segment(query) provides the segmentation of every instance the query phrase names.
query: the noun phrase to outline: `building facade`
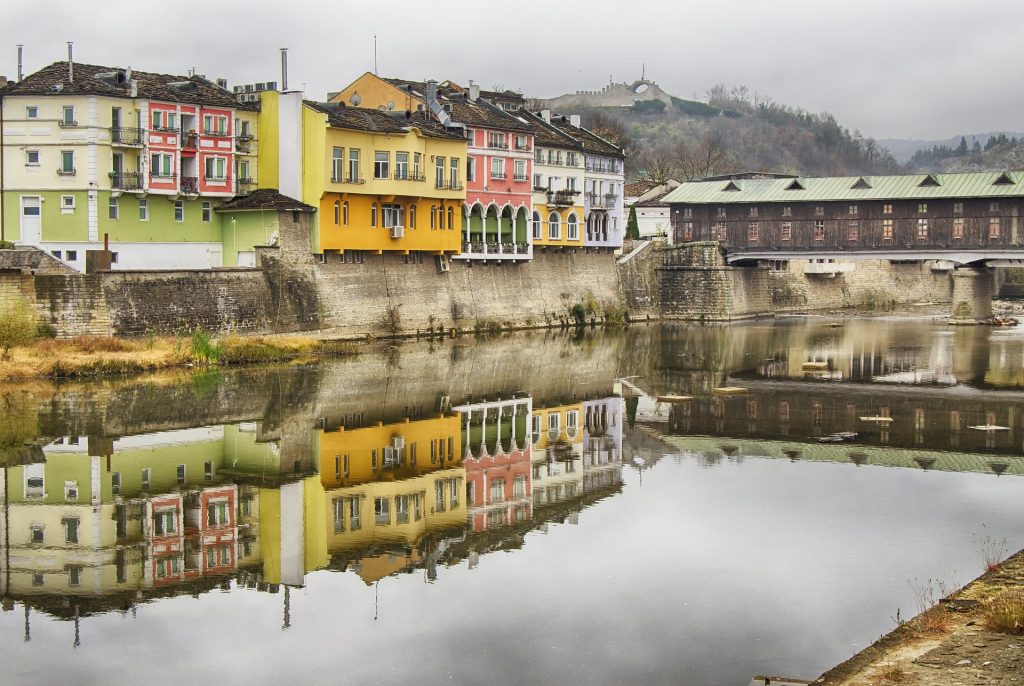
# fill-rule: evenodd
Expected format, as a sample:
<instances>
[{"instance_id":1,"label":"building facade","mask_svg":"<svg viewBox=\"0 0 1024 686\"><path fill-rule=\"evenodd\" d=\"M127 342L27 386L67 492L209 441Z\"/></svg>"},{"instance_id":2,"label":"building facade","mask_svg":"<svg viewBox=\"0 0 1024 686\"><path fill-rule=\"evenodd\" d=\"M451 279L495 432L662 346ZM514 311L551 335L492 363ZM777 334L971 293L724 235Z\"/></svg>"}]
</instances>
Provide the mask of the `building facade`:
<instances>
[{"instance_id":1,"label":"building facade","mask_svg":"<svg viewBox=\"0 0 1024 686\"><path fill-rule=\"evenodd\" d=\"M580 142L551 124L551 112L546 110L536 114L522 110L517 115L534 128L535 148L533 182L533 211L531 217L532 240L535 246L546 248L582 248L584 244L583 228L585 213L583 189L585 184L583 147Z\"/></svg>"}]
</instances>

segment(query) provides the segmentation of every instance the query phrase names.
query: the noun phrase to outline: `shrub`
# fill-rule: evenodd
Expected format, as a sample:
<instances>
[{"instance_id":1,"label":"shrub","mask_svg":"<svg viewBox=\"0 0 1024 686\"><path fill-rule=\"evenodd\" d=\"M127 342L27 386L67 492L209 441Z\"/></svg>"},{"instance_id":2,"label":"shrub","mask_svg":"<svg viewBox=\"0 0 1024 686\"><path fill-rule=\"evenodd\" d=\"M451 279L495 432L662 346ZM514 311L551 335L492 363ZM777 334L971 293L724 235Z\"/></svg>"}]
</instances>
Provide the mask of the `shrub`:
<instances>
[{"instance_id":1,"label":"shrub","mask_svg":"<svg viewBox=\"0 0 1024 686\"><path fill-rule=\"evenodd\" d=\"M38 338L43 339L55 339L57 336L57 331L55 327L48 323L42 322L38 324L36 333Z\"/></svg>"},{"instance_id":2,"label":"shrub","mask_svg":"<svg viewBox=\"0 0 1024 686\"><path fill-rule=\"evenodd\" d=\"M672 97L672 103L680 113L687 115L699 117L714 117L719 115L722 111L718 108L698 101L686 100Z\"/></svg>"},{"instance_id":3,"label":"shrub","mask_svg":"<svg viewBox=\"0 0 1024 686\"><path fill-rule=\"evenodd\" d=\"M400 311L401 304L389 304L380 318L378 324L381 329L388 334L393 336L399 334L402 329L402 323Z\"/></svg>"},{"instance_id":4,"label":"shrub","mask_svg":"<svg viewBox=\"0 0 1024 686\"><path fill-rule=\"evenodd\" d=\"M630 208L626 227L625 238L632 240L639 240L640 238L637 215L635 206L631 206Z\"/></svg>"},{"instance_id":5,"label":"shrub","mask_svg":"<svg viewBox=\"0 0 1024 686\"><path fill-rule=\"evenodd\" d=\"M0 249L14 249L15 245L13 242L5 240L0 240Z\"/></svg>"},{"instance_id":6,"label":"shrub","mask_svg":"<svg viewBox=\"0 0 1024 686\"><path fill-rule=\"evenodd\" d=\"M620 325L626 323L627 319L628 313L625 307L617 303L606 303L603 307L603 314L606 323L611 324Z\"/></svg>"},{"instance_id":7,"label":"shrub","mask_svg":"<svg viewBox=\"0 0 1024 686\"><path fill-rule=\"evenodd\" d=\"M359 354L359 350L357 345L351 342L326 340L319 343L316 349L321 355L330 356L355 356Z\"/></svg>"},{"instance_id":8,"label":"shrub","mask_svg":"<svg viewBox=\"0 0 1024 686\"><path fill-rule=\"evenodd\" d=\"M219 360L223 352L223 347L213 341L211 334L198 325L193 331L190 338L190 353L193 360L198 363L203 365L216 364Z\"/></svg>"},{"instance_id":9,"label":"shrub","mask_svg":"<svg viewBox=\"0 0 1024 686\"><path fill-rule=\"evenodd\" d=\"M1024 634L1024 591L1013 589L1009 589L998 595L986 603L983 613L983 620L985 625L989 630L1002 633L1020 635Z\"/></svg>"},{"instance_id":10,"label":"shrub","mask_svg":"<svg viewBox=\"0 0 1024 686\"><path fill-rule=\"evenodd\" d=\"M585 326L587 313L585 307L581 302L570 306L569 312L574 321L577 326Z\"/></svg>"},{"instance_id":11,"label":"shrub","mask_svg":"<svg viewBox=\"0 0 1024 686\"><path fill-rule=\"evenodd\" d=\"M0 311L0 359L10 359L10 352L11 348L30 344L37 338L39 323L36 315L24 300L17 300L4 306Z\"/></svg>"}]
</instances>

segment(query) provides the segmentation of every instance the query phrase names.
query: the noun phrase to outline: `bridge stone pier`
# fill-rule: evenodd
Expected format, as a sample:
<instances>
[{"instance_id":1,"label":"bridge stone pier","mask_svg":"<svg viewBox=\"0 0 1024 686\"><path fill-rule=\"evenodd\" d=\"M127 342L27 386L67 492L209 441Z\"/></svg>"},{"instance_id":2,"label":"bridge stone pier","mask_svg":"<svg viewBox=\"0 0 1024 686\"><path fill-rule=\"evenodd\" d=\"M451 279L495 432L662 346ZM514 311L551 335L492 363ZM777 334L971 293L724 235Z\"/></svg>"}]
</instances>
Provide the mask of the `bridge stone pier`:
<instances>
[{"instance_id":1,"label":"bridge stone pier","mask_svg":"<svg viewBox=\"0 0 1024 686\"><path fill-rule=\"evenodd\" d=\"M960 325L984 324L992 318L992 299L995 292L994 270L987 268L960 268L952 272L951 324Z\"/></svg>"}]
</instances>

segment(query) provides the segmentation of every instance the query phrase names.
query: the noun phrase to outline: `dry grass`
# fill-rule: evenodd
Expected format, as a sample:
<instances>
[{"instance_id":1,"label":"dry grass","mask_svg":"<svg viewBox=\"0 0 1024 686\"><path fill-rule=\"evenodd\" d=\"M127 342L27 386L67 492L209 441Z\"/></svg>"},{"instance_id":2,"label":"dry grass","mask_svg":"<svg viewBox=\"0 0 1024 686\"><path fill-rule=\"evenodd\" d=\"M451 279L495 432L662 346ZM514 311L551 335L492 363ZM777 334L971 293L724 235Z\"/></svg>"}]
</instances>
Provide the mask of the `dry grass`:
<instances>
[{"instance_id":1,"label":"dry grass","mask_svg":"<svg viewBox=\"0 0 1024 686\"><path fill-rule=\"evenodd\" d=\"M903 683L906 679L908 675L906 670L902 662L896 662L884 665L879 672L875 683L880 685L887 684L896 684Z\"/></svg>"},{"instance_id":2,"label":"dry grass","mask_svg":"<svg viewBox=\"0 0 1024 686\"><path fill-rule=\"evenodd\" d=\"M13 348L10 359L0 360L0 382L37 378L90 378L134 374L210 362L195 359L188 338L167 337L138 340L103 337L83 336L65 339L44 339L31 345ZM348 342L324 341L302 336L275 336L271 338L230 336L217 341L223 351L215 364L228 365L270 363L325 356L346 356L358 354L358 346Z\"/></svg>"},{"instance_id":3,"label":"dry grass","mask_svg":"<svg viewBox=\"0 0 1024 686\"><path fill-rule=\"evenodd\" d=\"M908 628L917 635L941 635L947 633L950 629L950 620L948 614L942 607L933 607L914 618L907 623Z\"/></svg>"},{"instance_id":4,"label":"dry grass","mask_svg":"<svg viewBox=\"0 0 1024 686\"><path fill-rule=\"evenodd\" d=\"M997 595L986 603L983 612L983 621L986 628L995 632L1019 635L1024 635L1024 591L1017 589L1009 589Z\"/></svg>"}]
</instances>

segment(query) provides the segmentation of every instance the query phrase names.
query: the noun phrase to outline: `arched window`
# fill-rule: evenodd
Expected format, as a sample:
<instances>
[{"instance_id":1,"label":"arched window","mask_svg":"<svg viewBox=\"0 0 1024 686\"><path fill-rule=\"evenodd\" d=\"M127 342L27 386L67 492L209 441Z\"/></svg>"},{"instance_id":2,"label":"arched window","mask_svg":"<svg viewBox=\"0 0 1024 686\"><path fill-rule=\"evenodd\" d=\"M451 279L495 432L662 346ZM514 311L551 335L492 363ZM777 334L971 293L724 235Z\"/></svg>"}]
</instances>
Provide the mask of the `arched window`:
<instances>
[{"instance_id":1,"label":"arched window","mask_svg":"<svg viewBox=\"0 0 1024 686\"><path fill-rule=\"evenodd\" d=\"M534 211L532 217L532 236L534 240L542 239L542 227L543 223L539 212Z\"/></svg>"},{"instance_id":2,"label":"arched window","mask_svg":"<svg viewBox=\"0 0 1024 686\"><path fill-rule=\"evenodd\" d=\"M578 221L577 216L572 212L567 219L567 240L579 240Z\"/></svg>"},{"instance_id":3,"label":"arched window","mask_svg":"<svg viewBox=\"0 0 1024 686\"><path fill-rule=\"evenodd\" d=\"M341 220L340 201L335 200L334 205L334 221L335 225L339 225Z\"/></svg>"},{"instance_id":4,"label":"arched window","mask_svg":"<svg viewBox=\"0 0 1024 686\"><path fill-rule=\"evenodd\" d=\"M436 224L437 206L431 206L430 211L430 229L436 229Z\"/></svg>"},{"instance_id":5,"label":"arched window","mask_svg":"<svg viewBox=\"0 0 1024 686\"><path fill-rule=\"evenodd\" d=\"M548 219L548 238L551 239L556 240L560 239L560 216L555 212L550 212Z\"/></svg>"},{"instance_id":6,"label":"arched window","mask_svg":"<svg viewBox=\"0 0 1024 686\"><path fill-rule=\"evenodd\" d=\"M342 223L347 226L349 223L349 204L346 200L342 205Z\"/></svg>"},{"instance_id":7,"label":"arched window","mask_svg":"<svg viewBox=\"0 0 1024 686\"><path fill-rule=\"evenodd\" d=\"M377 227L377 204L373 203L371 206L370 223L371 227Z\"/></svg>"},{"instance_id":8,"label":"arched window","mask_svg":"<svg viewBox=\"0 0 1024 686\"><path fill-rule=\"evenodd\" d=\"M453 208L449 207L447 211L447 228L451 231L454 227L454 215Z\"/></svg>"},{"instance_id":9,"label":"arched window","mask_svg":"<svg viewBox=\"0 0 1024 686\"><path fill-rule=\"evenodd\" d=\"M416 228L416 205L414 204L409 206L409 228Z\"/></svg>"}]
</instances>

